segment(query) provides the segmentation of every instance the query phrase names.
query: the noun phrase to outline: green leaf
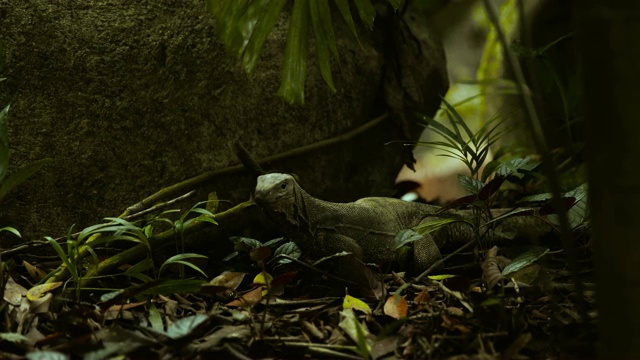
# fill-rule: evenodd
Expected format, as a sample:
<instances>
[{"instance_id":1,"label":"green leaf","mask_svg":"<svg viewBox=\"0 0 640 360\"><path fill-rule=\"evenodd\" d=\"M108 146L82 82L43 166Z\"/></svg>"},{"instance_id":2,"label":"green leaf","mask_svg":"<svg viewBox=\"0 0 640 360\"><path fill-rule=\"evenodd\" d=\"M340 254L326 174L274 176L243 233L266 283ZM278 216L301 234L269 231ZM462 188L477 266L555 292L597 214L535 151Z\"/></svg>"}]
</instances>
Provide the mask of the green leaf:
<instances>
[{"instance_id":1,"label":"green leaf","mask_svg":"<svg viewBox=\"0 0 640 360\"><path fill-rule=\"evenodd\" d=\"M19 170L7 177L0 187L0 201L2 201L7 194L17 186L21 184L42 167L53 159L40 159L42 160L35 161L30 164L26 165Z\"/></svg>"},{"instance_id":2,"label":"green leaf","mask_svg":"<svg viewBox=\"0 0 640 360\"><path fill-rule=\"evenodd\" d=\"M340 13L347 24L351 30L357 41L360 43L355 26L355 24L350 11L348 0L335 0L335 3Z\"/></svg>"},{"instance_id":3,"label":"green leaf","mask_svg":"<svg viewBox=\"0 0 640 360\"><path fill-rule=\"evenodd\" d=\"M550 250L547 248L534 247L519 256L515 259L503 269L502 274L505 276L521 269L528 265L532 264L535 261L546 254Z\"/></svg>"},{"instance_id":4,"label":"green leaf","mask_svg":"<svg viewBox=\"0 0 640 360\"><path fill-rule=\"evenodd\" d=\"M394 244L394 249L397 250L403 246L422 239L425 237L417 232L411 229L404 229L399 232L395 237Z\"/></svg>"},{"instance_id":5,"label":"green leaf","mask_svg":"<svg viewBox=\"0 0 640 360\"><path fill-rule=\"evenodd\" d=\"M302 253L300 248L293 242L287 242L276 249L274 253L274 257L282 254L296 259L300 257ZM278 260L280 264L290 263L291 260L284 258Z\"/></svg>"},{"instance_id":6,"label":"green leaf","mask_svg":"<svg viewBox=\"0 0 640 360\"><path fill-rule=\"evenodd\" d=\"M260 241L250 238L235 236L233 236L229 238L233 243L236 250L244 250L257 248L263 246L263 245Z\"/></svg>"},{"instance_id":7,"label":"green leaf","mask_svg":"<svg viewBox=\"0 0 640 360\"><path fill-rule=\"evenodd\" d=\"M29 360L68 360L71 358L65 354L60 352L47 350L48 351L33 351L26 354L26 358Z\"/></svg>"},{"instance_id":8,"label":"green leaf","mask_svg":"<svg viewBox=\"0 0 640 360\"><path fill-rule=\"evenodd\" d=\"M4 333L0 333L0 340L5 341L16 343L25 342L29 342L29 338L18 333L12 333L2 332Z\"/></svg>"},{"instance_id":9,"label":"green leaf","mask_svg":"<svg viewBox=\"0 0 640 360\"><path fill-rule=\"evenodd\" d=\"M157 308L153 302L149 301L148 301L147 305L148 305L149 314L148 318L152 328L157 331L160 332L164 332L164 328L163 323L162 316Z\"/></svg>"},{"instance_id":10,"label":"green leaf","mask_svg":"<svg viewBox=\"0 0 640 360\"><path fill-rule=\"evenodd\" d=\"M294 2L285 52L283 69L281 80L281 85L278 91L278 95L282 97L290 104L298 104L302 105L304 102L304 90L306 71L306 67L308 44L308 33L309 0L294 0Z\"/></svg>"},{"instance_id":11,"label":"green leaf","mask_svg":"<svg viewBox=\"0 0 640 360\"><path fill-rule=\"evenodd\" d=\"M287 0L271 0L262 16L254 28L251 37L246 45L242 63L246 73L250 75L254 72L261 49L267 37L278 19Z\"/></svg>"},{"instance_id":12,"label":"green leaf","mask_svg":"<svg viewBox=\"0 0 640 360\"><path fill-rule=\"evenodd\" d=\"M325 37L330 49L333 54L336 61L340 64L339 56L337 48L336 41L333 29L333 23L331 15L331 10L329 6L329 2L326 0L318 1L316 0L318 7L321 25L322 25Z\"/></svg>"},{"instance_id":13,"label":"green leaf","mask_svg":"<svg viewBox=\"0 0 640 360\"><path fill-rule=\"evenodd\" d=\"M199 326L208 320L209 316L202 314L198 314L186 317L179 319L171 324L168 328L166 334L169 337L173 339L178 339L189 335Z\"/></svg>"},{"instance_id":14,"label":"green leaf","mask_svg":"<svg viewBox=\"0 0 640 360\"><path fill-rule=\"evenodd\" d=\"M224 3L224 0L206 0L206 7L208 11L212 14L216 16L218 16L221 10Z\"/></svg>"},{"instance_id":15,"label":"green leaf","mask_svg":"<svg viewBox=\"0 0 640 360\"><path fill-rule=\"evenodd\" d=\"M354 2L358 10L359 15L362 21L366 26L369 30L373 30L374 21L376 14L375 8L374 7L370 0L355 0Z\"/></svg>"},{"instance_id":16,"label":"green leaf","mask_svg":"<svg viewBox=\"0 0 640 360\"><path fill-rule=\"evenodd\" d=\"M320 16L318 4L318 0L308 0L310 8L309 8L316 41L315 40L316 54L322 77L329 86L334 94L336 91L332 78L329 48L329 44L325 35ZM322 2L326 2L326 0L319 0Z\"/></svg>"},{"instance_id":17,"label":"green leaf","mask_svg":"<svg viewBox=\"0 0 640 360\"><path fill-rule=\"evenodd\" d=\"M21 237L21 235L18 230L12 227L2 227L4 228L0 228L0 232L5 231L11 232L12 233L18 237Z\"/></svg>"},{"instance_id":18,"label":"green leaf","mask_svg":"<svg viewBox=\"0 0 640 360\"><path fill-rule=\"evenodd\" d=\"M575 202L573 206L568 211L567 215L571 228L574 229L580 225L584 222L588 215L588 203L587 199L588 191L587 183L584 183L576 188L564 194L564 196L571 197L575 198Z\"/></svg>"},{"instance_id":19,"label":"green leaf","mask_svg":"<svg viewBox=\"0 0 640 360\"><path fill-rule=\"evenodd\" d=\"M521 216L532 216L535 212L536 208L518 208L511 210L504 213L496 217L491 220L486 222L483 226L486 226L490 224L510 217Z\"/></svg>"},{"instance_id":20,"label":"green leaf","mask_svg":"<svg viewBox=\"0 0 640 360\"><path fill-rule=\"evenodd\" d=\"M532 157L528 156L524 158L516 158L502 163L502 165L495 171L496 175L503 176L515 176L521 179L524 175L518 172L518 170L524 168L528 164Z\"/></svg>"},{"instance_id":21,"label":"green leaf","mask_svg":"<svg viewBox=\"0 0 640 360\"><path fill-rule=\"evenodd\" d=\"M456 222L464 222L464 220L456 218L446 218L442 219L438 219L433 221L423 223L413 227L413 230L421 234L428 234L434 232L451 223Z\"/></svg>"},{"instance_id":22,"label":"green leaf","mask_svg":"<svg viewBox=\"0 0 640 360\"><path fill-rule=\"evenodd\" d=\"M158 284L143 291L140 295L162 295L173 294L177 293L180 294L198 292L202 285L208 284L205 280L189 279L177 279L175 280L168 280Z\"/></svg>"},{"instance_id":23,"label":"green leaf","mask_svg":"<svg viewBox=\"0 0 640 360\"><path fill-rule=\"evenodd\" d=\"M7 133L8 113L10 106L11 105L7 105L0 113L0 182L2 182L7 174L8 170L9 158L8 135Z\"/></svg>"},{"instance_id":24,"label":"green leaf","mask_svg":"<svg viewBox=\"0 0 640 360\"><path fill-rule=\"evenodd\" d=\"M196 258L202 258L206 259L208 257L200 254L192 253L184 253L173 256L168 259L162 264L160 268L159 273L161 273L163 269L167 266L171 264L181 264L189 267L195 270L201 274L206 277L206 274L197 266L191 263L183 260L185 259Z\"/></svg>"},{"instance_id":25,"label":"green leaf","mask_svg":"<svg viewBox=\"0 0 640 360\"><path fill-rule=\"evenodd\" d=\"M397 11L399 8L401 4L401 0L389 0L389 2L395 11Z\"/></svg>"},{"instance_id":26,"label":"green leaf","mask_svg":"<svg viewBox=\"0 0 640 360\"><path fill-rule=\"evenodd\" d=\"M485 185L484 183L479 180L469 176L460 174L458 176L459 181L465 190L471 194L474 195L478 195Z\"/></svg>"},{"instance_id":27,"label":"green leaf","mask_svg":"<svg viewBox=\"0 0 640 360\"><path fill-rule=\"evenodd\" d=\"M485 182L488 177L502 164L502 162L498 160L493 160L486 164L484 168L482 173L481 180L483 182Z\"/></svg>"},{"instance_id":28,"label":"green leaf","mask_svg":"<svg viewBox=\"0 0 640 360\"><path fill-rule=\"evenodd\" d=\"M218 32L220 37L224 42L228 49L234 54L238 54L243 46L244 42L241 30L240 18L245 14L249 0L234 0L232 1L226 1L221 10L220 14L217 18L219 31Z\"/></svg>"},{"instance_id":29,"label":"green leaf","mask_svg":"<svg viewBox=\"0 0 640 360\"><path fill-rule=\"evenodd\" d=\"M236 26L239 30L242 37L242 43L238 51L239 56L245 49L253 33L255 27L259 20L267 9L270 0L252 0L243 15L240 17Z\"/></svg>"},{"instance_id":30,"label":"green leaf","mask_svg":"<svg viewBox=\"0 0 640 360\"><path fill-rule=\"evenodd\" d=\"M278 238L275 238L264 243L262 246L273 247L277 244L284 240L283 236Z\"/></svg>"}]
</instances>

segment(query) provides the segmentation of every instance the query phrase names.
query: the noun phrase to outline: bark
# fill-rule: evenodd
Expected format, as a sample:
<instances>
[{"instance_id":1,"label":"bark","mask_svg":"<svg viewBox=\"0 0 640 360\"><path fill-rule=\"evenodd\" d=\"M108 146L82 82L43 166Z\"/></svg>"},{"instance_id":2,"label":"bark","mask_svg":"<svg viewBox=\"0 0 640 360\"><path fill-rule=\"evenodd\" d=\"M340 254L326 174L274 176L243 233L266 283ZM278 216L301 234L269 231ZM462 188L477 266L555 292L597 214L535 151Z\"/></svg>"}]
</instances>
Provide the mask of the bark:
<instances>
[{"instance_id":1,"label":"bark","mask_svg":"<svg viewBox=\"0 0 640 360\"><path fill-rule=\"evenodd\" d=\"M577 25L577 33L580 38L580 51L586 99L586 117L588 128L588 152L591 211L595 252L600 346L599 355L603 358L632 358L640 356L640 270L640 242L638 238L637 222L640 217L640 199L638 162L640 158L638 108L640 76L640 6L637 2L619 1L575 1L575 7L580 15Z\"/></svg>"}]
</instances>

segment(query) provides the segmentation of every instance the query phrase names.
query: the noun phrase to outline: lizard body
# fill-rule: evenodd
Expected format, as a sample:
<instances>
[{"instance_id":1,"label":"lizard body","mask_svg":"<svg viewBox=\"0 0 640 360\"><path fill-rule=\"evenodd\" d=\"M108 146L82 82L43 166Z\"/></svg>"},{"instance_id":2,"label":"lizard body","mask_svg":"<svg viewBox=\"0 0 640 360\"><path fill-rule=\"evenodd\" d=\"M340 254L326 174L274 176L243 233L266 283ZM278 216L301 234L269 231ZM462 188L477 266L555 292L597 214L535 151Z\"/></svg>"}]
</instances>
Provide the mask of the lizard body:
<instances>
[{"instance_id":1,"label":"lizard body","mask_svg":"<svg viewBox=\"0 0 640 360\"><path fill-rule=\"evenodd\" d=\"M292 240L307 254L317 258L328 256L344 251L351 252L359 262L371 262L382 264L393 260L395 239L399 231L414 227L426 221L434 221L434 216L441 208L437 206L419 203L408 202L393 198L373 197L364 198L350 203L335 203L314 198L301 188L292 176L287 174L273 173L258 177L254 196L257 204L291 236ZM463 223L453 223L437 231L434 236L426 235L414 243L414 262L417 270L424 270L441 258L440 250L446 241L468 242L473 239L474 233L471 227ZM354 271L354 267L348 264L340 273ZM457 211L452 213L469 217L470 211ZM518 221L507 219L513 226L518 227ZM504 209L496 213L505 213Z\"/></svg>"}]
</instances>

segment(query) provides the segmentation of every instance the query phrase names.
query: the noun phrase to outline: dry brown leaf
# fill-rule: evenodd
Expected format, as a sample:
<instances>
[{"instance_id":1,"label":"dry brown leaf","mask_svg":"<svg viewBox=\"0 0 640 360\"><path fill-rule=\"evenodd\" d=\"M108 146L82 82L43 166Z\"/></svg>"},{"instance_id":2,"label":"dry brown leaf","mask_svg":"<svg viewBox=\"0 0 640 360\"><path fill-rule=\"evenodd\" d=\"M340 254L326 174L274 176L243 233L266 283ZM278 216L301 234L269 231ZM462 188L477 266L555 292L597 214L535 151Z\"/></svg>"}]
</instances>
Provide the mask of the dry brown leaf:
<instances>
[{"instance_id":1,"label":"dry brown leaf","mask_svg":"<svg viewBox=\"0 0 640 360\"><path fill-rule=\"evenodd\" d=\"M406 300L403 296L394 295L389 297L386 301L383 309L385 314L393 318L398 319L404 318L407 316L408 308L408 304Z\"/></svg>"},{"instance_id":2,"label":"dry brown leaf","mask_svg":"<svg viewBox=\"0 0 640 360\"><path fill-rule=\"evenodd\" d=\"M487 255L481 266L483 271L482 278L483 282L487 285L488 289L492 289L496 284L504 279L498 264L498 261L496 257L497 253L497 246L495 246L487 251L486 256Z\"/></svg>"},{"instance_id":3,"label":"dry brown leaf","mask_svg":"<svg viewBox=\"0 0 640 360\"><path fill-rule=\"evenodd\" d=\"M262 297L262 287L258 287L246 293L241 297L230 302L225 305L236 307L247 307L252 306L257 304L261 301Z\"/></svg>"}]
</instances>

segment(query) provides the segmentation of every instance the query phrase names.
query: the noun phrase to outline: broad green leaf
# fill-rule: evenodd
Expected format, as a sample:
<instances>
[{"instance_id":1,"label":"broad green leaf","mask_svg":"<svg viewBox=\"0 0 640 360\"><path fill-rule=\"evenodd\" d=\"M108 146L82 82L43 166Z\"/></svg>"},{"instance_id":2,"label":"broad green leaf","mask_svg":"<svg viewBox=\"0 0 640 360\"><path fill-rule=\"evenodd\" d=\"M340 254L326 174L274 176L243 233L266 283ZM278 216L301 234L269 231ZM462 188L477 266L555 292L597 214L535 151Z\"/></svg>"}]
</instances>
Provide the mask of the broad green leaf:
<instances>
[{"instance_id":1,"label":"broad green leaf","mask_svg":"<svg viewBox=\"0 0 640 360\"><path fill-rule=\"evenodd\" d=\"M519 270L532 263L546 254L550 250L547 248L534 247L519 256L506 266L503 268L502 275L506 276L509 274Z\"/></svg>"},{"instance_id":2,"label":"broad green leaf","mask_svg":"<svg viewBox=\"0 0 640 360\"><path fill-rule=\"evenodd\" d=\"M460 183L466 191L470 193L470 194L477 195L482 190L485 185L484 183L479 180L469 176L460 174L459 173L458 178Z\"/></svg>"},{"instance_id":3,"label":"broad green leaf","mask_svg":"<svg viewBox=\"0 0 640 360\"><path fill-rule=\"evenodd\" d=\"M528 156L524 158L516 158L502 163L501 167L498 167L495 173L500 176L515 176L521 179L524 175L518 172L518 170L524 168L528 164L532 157Z\"/></svg>"},{"instance_id":4,"label":"broad green leaf","mask_svg":"<svg viewBox=\"0 0 640 360\"><path fill-rule=\"evenodd\" d=\"M164 332L164 328L162 318L162 316L157 308L153 302L149 301L148 304L148 308L149 314L148 318L152 328L157 331L160 332Z\"/></svg>"},{"instance_id":5,"label":"broad green leaf","mask_svg":"<svg viewBox=\"0 0 640 360\"><path fill-rule=\"evenodd\" d=\"M283 237L279 237L268 241L263 244L263 246L273 247L275 245L283 241L284 239Z\"/></svg>"},{"instance_id":6,"label":"broad green leaf","mask_svg":"<svg viewBox=\"0 0 640 360\"><path fill-rule=\"evenodd\" d=\"M209 316L202 314L197 314L195 315L186 317L179 319L171 324L168 328L166 332L167 336L173 339L178 339L186 336L190 334L199 326L208 320Z\"/></svg>"},{"instance_id":7,"label":"broad green leaf","mask_svg":"<svg viewBox=\"0 0 640 360\"><path fill-rule=\"evenodd\" d=\"M399 232L395 237L394 244L394 249L396 250L403 246L419 240L423 239L424 236L417 232L411 229L404 229Z\"/></svg>"},{"instance_id":8,"label":"broad green leaf","mask_svg":"<svg viewBox=\"0 0 640 360\"><path fill-rule=\"evenodd\" d=\"M348 0L335 0L335 3L340 13L351 30L357 41L360 43L355 26L355 24L350 11L349 4Z\"/></svg>"},{"instance_id":9,"label":"broad green leaf","mask_svg":"<svg viewBox=\"0 0 640 360\"><path fill-rule=\"evenodd\" d=\"M574 229L580 225L584 222L588 215L588 187L586 182L576 188L564 194L564 196L571 197L575 198L575 202L573 206L568 211L567 215L571 228Z\"/></svg>"},{"instance_id":10,"label":"broad green leaf","mask_svg":"<svg viewBox=\"0 0 640 360\"><path fill-rule=\"evenodd\" d=\"M9 109L11 105L7 105L0 113L0 182L2 182L7 174L9 161L9 157L8 136L7 132L8 114Z\"/></svg>"},{"instance_id":11,"label":"broad green leaf","mask_svg":"<svg viewBox=\"0 0 640 360\"><path fill-rule=\"evenodd\" d=\"M48 351L33 351L26 354L26 358L29 360L69 360L70 358L69 356L63 353L55 351L51 351L47 350Z\"/></svg>"},{"instance_id":12,"label":"broad green leaf","mask_svg":"<svg viewBox=\"0 0 640 360\"><path fill-rule=\"evenodd\" d=\"M291 17L285 52L283 68L280 87L278 91L278 95L285 99L290 104L298 104L302 105L304 102L304 89L306 73L306 67L308 44L308 34L309 0L294 0L294 3Z\"/></svg>"},{"instance_id":13,"label":"broad green leaf","mask_svg":"<svg viewBox=\"0 0 640 360\"><path fill-rule=\"evenodd\" d=\"M354 0L355 5L358 10L359 15L362 21L366 26L369 30L373 30L374 21L376 14L375 8L374 7L370 0Z\"/></svg>"},{"instance_id":14,"label":"broad green leaf","mask_svg":"<svg viewBox=\"0 0 640 360\"><path fill-rule=\"evenodd\" d=\"M332 92L336 92L335 86L332 79L329 48L329 44L325 35L319 12L318 2L319 0L308 0L310 13L315 36L315 40L316 54L322 77L329 86ZM326 0L320 0L326 2Z\"/></svg>"},{"instance_id":15,"label":"broad green leaf","mask_svg":"<svg viewBox=\"0 0 640 360\"><path fill-rule=\"evenodd\" d=\"M243 237L235 236L233 236L229 238L233 243L234 245L234 249L238 251L247 250L260 247L264 245L259 241L254 239Z\"/></svg>"},{"instance_id":16,"label":"broad green leaf","mask_svg":"<svg viewBox=\"0 0 640 360\"><path fill-rule=\"evenodd\" d=\"M5 341L16 343L23 342L29 342L29 339L25 336L18 333L11 333L3 332L1 333L0 334L0 340Z\"/></svg>"},{"instance_id":17,"label":"broad green leaf","mask_svg":"<svg viewBox=\"0 0 640 360\"><path fill-rule=\"evenodd\" d=\"M245 52L243 56L243 68L247 74L251 75L255 69L261 49L267 37L278 19L287 0L271 0L266 8L266 10L263 14L254 28L250 38L245 48Z\"/></svg>"},{"instance_id":18,"label":"broad green leaf","mask_svg":"<svg viewBox=\"0 0 640 360\"><path fill-rule=\"evenodd\" d=\"M370 357L371 347L367 340L367 332L359 322L352 309L348 308L340 312L341 318L339 326L357 345L359 354L365 359L369 359Z\"/></svg>"},{"instance_id":19,"label":"broad green leaf","mask_svg":"<svg viewBox=\"0 0 640 360\"><path fill-rule=\"evenodd\" d=\"M282 254L296 259L300 257L302 253L299 247L293 242L287 242L276 249L274 253L274 257ZM282 264L290 263L292 261L286 258L281 258L278 262Z\"/></svg>"}]
</instances>

